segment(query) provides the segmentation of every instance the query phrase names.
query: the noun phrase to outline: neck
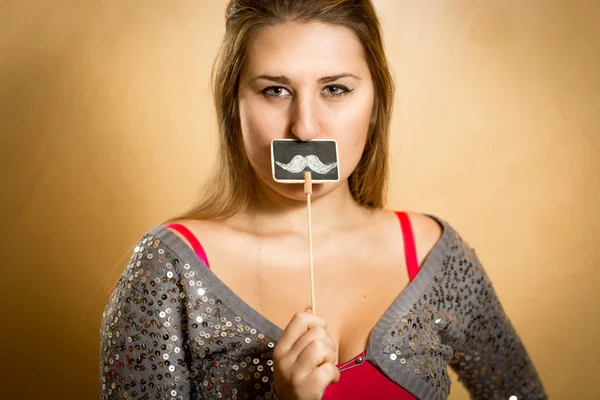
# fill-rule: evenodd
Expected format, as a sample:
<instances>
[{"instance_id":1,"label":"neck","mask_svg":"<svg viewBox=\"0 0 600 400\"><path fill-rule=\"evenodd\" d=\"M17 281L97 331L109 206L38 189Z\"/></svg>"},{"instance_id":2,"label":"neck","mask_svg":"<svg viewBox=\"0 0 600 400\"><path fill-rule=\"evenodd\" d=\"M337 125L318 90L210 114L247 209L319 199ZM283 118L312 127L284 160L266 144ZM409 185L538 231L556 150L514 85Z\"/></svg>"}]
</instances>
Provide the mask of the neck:
<instances>
[{"instance_id":1,"label":"neck","mask_svg":"<svg viewBox=\"0 0 600 400\"><path fill-rule=\"evenodd\" d=\"M261 182L257 187L257 194L244 213L236 218L242 227L246 230L264 234L291 233L305 234L308 222L307 217L307 199L303 192L303 184L296 184L296 195L294 199L283 196ZM341 183L332 191L326 194L328 188L322 184L313 184L313 194L311 200L312 228L313 234L318 234L352 225L358 216L362 215L363 208L355 201L350 192L347 181Z\"/></svg>"}]
</instances>

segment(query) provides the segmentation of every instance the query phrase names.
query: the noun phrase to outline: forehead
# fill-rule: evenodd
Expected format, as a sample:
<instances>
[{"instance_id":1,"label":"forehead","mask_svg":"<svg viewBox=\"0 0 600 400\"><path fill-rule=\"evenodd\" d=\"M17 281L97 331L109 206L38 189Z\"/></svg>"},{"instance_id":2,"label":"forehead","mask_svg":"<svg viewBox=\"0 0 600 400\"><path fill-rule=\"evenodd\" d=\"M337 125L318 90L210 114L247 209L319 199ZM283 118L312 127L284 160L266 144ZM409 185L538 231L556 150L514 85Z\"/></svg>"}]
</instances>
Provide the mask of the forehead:
<instances>
[{"instance_id":1,"label":"forehead","mask_svg":"<svg viewBox=\"0 0 600 400\"><path fill-rule=\"evenodd\" d=\"M342 70L346 72L363 72L368 69L362 45L352 30L346 27L315 22L290 22L272 26L268 26L260 29L249 42L246 57L246 68L249 73L268 73L289 75L338 73Z\"/></svg>"}]
</instances>

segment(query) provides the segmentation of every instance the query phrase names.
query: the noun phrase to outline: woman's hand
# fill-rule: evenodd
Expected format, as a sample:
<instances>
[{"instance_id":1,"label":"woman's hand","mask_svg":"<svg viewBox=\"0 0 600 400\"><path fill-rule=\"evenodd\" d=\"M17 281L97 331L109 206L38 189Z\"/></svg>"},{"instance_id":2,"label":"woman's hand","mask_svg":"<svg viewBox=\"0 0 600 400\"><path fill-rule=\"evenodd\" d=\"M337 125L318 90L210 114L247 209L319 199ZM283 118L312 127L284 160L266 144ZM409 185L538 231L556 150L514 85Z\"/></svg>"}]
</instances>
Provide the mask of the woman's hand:
<instances>
[{"instance_id":1,"label":"woman's hand","mask_svg":"<svg viewBox=\"0 0 600 400\"><path fill-rule=\"evenodd\" d=\"M338 381L341 375L335 364L335 343L327 331L324 319L312 313L309 305L305 311L296 313L285 329L273 353L274 367L274 391L281 400L321 400L327 386Z\"/></svg>"}]
</instances>

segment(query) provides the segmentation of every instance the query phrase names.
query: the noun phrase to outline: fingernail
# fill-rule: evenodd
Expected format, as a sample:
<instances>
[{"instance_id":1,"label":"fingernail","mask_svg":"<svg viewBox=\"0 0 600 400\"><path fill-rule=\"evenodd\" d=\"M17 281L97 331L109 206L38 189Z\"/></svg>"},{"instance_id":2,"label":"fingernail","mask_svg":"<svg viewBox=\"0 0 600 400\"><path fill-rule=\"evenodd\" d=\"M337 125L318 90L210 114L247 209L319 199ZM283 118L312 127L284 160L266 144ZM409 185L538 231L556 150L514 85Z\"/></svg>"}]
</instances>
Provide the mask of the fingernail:
<instances>
[{"instance_id":1,"label":"fingernail","mask_svg":"<svg viewBox=\"0 0 600 400\"><path fill-rule=\"evenodd\" d=\"M307 305L305 309L305 312L312 311L312 309L311 305Z\"/></svg>"}]
</instances>

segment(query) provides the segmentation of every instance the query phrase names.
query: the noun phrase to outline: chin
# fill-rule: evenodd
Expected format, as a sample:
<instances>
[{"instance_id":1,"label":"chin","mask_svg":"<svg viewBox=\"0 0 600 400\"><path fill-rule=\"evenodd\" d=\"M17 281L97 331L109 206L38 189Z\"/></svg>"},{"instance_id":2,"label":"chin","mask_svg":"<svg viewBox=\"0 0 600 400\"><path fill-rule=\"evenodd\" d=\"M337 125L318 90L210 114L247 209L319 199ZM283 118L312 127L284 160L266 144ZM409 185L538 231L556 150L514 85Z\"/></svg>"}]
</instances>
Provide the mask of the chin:
<instances>
[{"instance_id":1,"label":"chin","mask_svg":"<svg viewBox=\"0 0 600 400\"><path fill-rule=\"evenodd\" d=\"M283 197L292 200L306 202L306 195L304 192L304 183L292 183L290 184L275 182L271 176L266 177L262 176L260 180L262 181L263 185L267 186L270 190ZM312 188L312 194L311 199L314 200L323 197L332 192L342 184L342 181L332 183L313 183Z\"/></svg>"}]
</instances>

